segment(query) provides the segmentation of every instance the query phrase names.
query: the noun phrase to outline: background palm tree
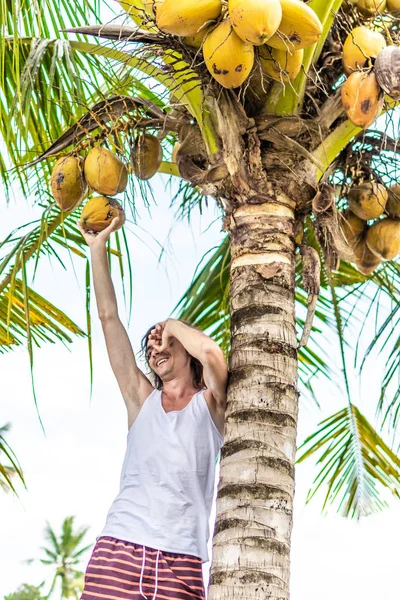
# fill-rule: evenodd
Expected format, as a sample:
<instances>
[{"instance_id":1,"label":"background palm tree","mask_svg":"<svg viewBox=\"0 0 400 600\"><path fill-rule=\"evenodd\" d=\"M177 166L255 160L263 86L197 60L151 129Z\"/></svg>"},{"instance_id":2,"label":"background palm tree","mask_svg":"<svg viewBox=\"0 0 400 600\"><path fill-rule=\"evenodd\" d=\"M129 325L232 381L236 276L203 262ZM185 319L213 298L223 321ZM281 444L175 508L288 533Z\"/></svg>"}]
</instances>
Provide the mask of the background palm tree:
<instances>
[{"instance_id":1,"label":"background palm tree","mask_svg":"<svg viewBox=\"0 0 400 600\"><path fill-rule=\"evenodd\" d=\"M0 428L0 489L6 492L12 491L17 495L13 482L14 478L19 478L22 483L26 487L21 467L15 454L7 442L5 437L11 426L9 422Z\"/></svg>"},{"instance_id":2,"label":"background palm tree","mask_svg":"<svg viewBox=\"0 0 400 600\"><path fill-rule=\"evenodd\" d=\"M26 339L32 365L34 345L46 341L71 341L70 334L85 335L66 315L29 287L25 264L35 257L34 273L41 255L54 255L63 264L57 250L61 247L86 260L85 245L75 225L81 207L70 214L61 213L48 194L50 159L73 145L83 152L89 142L101 139L122 155L129 150L132 134L144 130L160 134L166 158L177 140L182 143L176 162L164 161L159 170L179 180L175 202L181 219L205 201L200 192L215 197L229 237L207 262L177 309L212 333L230 356L230 381L225 444L222 455L211 580L210 599L244 588L251 597L287 598L298 404L298 378L303 392L312 393L312 378L317 374L330 378L335 375L325 337L338 339L342 363L335 374L343 378L348 403L304 442L303 458L317 452L321 467L312 492L327 483L325 504L333 502L347 515L358 517L383 507L385 490L398 496L400 487L400 460L352 400L346 353L348 323L376 316L376 329L364 356L379 348L391 349L378 407L380 419L395 429L400 398L397 388L389 395L399 368L398 299L399 267L393 260L383 264L370 276L357 271L338 227L338 209L345 208L350 185L371 177L389 186L397 177L397 150L392 112L383 130L360 131L343 114L338 87L344 76L339 53L349 29L363 22L361 13L341 0L312 0L310 4L324 25L319 42L305 51L302 70L291 86L268 80L260 83L257 67L244 87L237 92L226 91L212 81L197 52L186 47L180 40L159 32L145 16L152 29L144 34L134 29L102 24L101 4L60 2L59 10L45 3L34 12L8 1L0 6L9 37L2 37L0 56L4 68L0 129L9 153L0 159L6 189L16 176L27 195L36 194L43 213L40 223L30 223L11 233L3 243L5 252L0 267L0 347L4 352ZM304 311L317 305L316 320L311 344L299 350L295 322L302 328L311 325ZM108 252L116 256L123 276L122 249L130 256L125 231L118 232ZM124 204L135 219L137 191L152 196L132 178ZM87 333L90 357L90 269L87 261L86 278ZM385 19L386 32L396 39L398 19L390 14ZM81 33L75 41L57 30L73 27ZM143 2L132 3L144 14ZM31 160L29 170L18 166ZM388 100L385 111L394 108Z\"/></svg>"},{"instance_id":3,"label":"background palm tree","mask_svg":"<svg viewBox=\"0 0 400 600\"><path fill-rule=\"evenodd\" d=\"M60 595L61 599L75 598L78 599L83 590L84 578L84 573L75 567L80 564L82 555L92 546L92 544L82 547L82 542L89 528L87 527L82 527L74 531L74 515L64 519L62 524L60 537L58 537L49 523L46 524L44 534L47 545L41 547L46 557L38 560L43 564L49 566L53 572L51 583L46 598L53 597L57 589L57 584L59 584ZM30 559L26 562L31 563L38 559Z\"/></svg>"},{"instance_id":4,"label":"background palm tree","mask_svg":"<svg viewBox=\"0 0 400 600\"><path fill-rule=\"evenodd\" d=\"M36 586L29 584L24 584L20 585L16 591L6 595L3 600L45 600L46 597L42 595L42 590L43 584Z\"/></svg>"}]
</instances>

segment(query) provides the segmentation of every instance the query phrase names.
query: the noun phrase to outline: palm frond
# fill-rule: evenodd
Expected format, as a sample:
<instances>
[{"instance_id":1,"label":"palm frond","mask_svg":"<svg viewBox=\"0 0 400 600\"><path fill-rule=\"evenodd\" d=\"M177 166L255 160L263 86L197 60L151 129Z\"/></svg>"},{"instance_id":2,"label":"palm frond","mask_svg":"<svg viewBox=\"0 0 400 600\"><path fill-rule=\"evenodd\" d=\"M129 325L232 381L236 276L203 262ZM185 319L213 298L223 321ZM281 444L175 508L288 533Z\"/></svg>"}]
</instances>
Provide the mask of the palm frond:
<instances>
[{"instance_id":1,"label":"palm frond","mask_svg":"<svg viewBox=\"0 0 400 600\"><path fill-rule=\"evenodd\" d=\"M26 489L26 486L22 470L18 460L14 452L6 440L5 437L10 428L9 422L0 428L0 487L5 491L11 490L16 495L18 495L14 486L12 479L17 476ZM9 465L3 463L4 459L3 454L9 462Z\"/></svg>"},{"instance_id":2,"label":"palm frond","mask_svg":"<svg viewBox=\"0 0 400 600\"><path fill-rule=\"evenodd\" d=\"M382 492L388 492L400 498L400 460L384 441L355 405L351 404L320 423L317 431L307 438L298 450L303 452L298 460L299 463L313 455L319 453L317 464L321 466L306 500L311 500L320 489L327 486L323 507L323 511L330 505L334 505L346 517L357 518L381 510L388 505L386 500L382 499Z\"/></svg>"},{"instance_id":3,"label":"palm frond","mask_svg":"<svg viewBox=\"0 0 400 600\"><path fill-rule=\"evenodd\" d=\"M14 279L15 284L12 296L8 287L0 297L0 354L24 343L29 333L32 343L38 347L45 342L55 343L57 341L72 343L72 338L68 333L81 337L86 336L85 332L62 311L36 292L30 286L23 288L23 282L19 279ZM26 319L26 311L30 316ZM27 304L24 303L27 295Z\"/></svg>"}]
</instances>

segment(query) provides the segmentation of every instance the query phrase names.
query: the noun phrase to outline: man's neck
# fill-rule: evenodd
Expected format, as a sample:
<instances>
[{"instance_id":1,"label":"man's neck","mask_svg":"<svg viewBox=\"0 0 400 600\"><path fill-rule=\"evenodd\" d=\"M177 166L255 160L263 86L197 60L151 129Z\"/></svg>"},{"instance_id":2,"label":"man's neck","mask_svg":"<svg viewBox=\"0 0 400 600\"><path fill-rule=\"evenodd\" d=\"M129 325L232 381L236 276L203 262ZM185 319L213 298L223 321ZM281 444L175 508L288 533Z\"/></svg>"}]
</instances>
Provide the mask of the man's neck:
<instances>
[{"instance_id":1,"label":"man's neck","mask_svg":"<svg viewBox=\"0 0 400 600\"><path fill-rule=\"evenodd\" d=\"M163 391L166 396L172 401L179 401L185 399L189 396L193 396L198 390L193 387L191 376L189 378L185 375L181 376L178 376L170 380L163 383Z\"/></svg>"}]
</instances>

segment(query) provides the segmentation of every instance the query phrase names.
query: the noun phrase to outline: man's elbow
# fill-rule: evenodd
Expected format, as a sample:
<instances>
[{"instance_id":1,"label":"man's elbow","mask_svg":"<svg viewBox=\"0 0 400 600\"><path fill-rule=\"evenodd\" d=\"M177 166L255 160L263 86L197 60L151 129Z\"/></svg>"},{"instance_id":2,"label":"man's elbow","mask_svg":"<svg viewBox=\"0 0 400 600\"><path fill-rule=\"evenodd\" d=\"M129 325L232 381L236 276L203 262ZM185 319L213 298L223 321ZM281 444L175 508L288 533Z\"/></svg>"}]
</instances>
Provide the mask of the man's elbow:
<instances>
[{"instance_id":1,"label":"man's elbow","mask_svg":"<svg viewBox=\"0 0 400 600\"><path fill-rule=\"evenodd\" d=\"M211 364L220 363L226 364L226 362L224 354L220 347L214 342L212 340L203 344L202 351L202 359L201 361L204 366Z\"/></svg>"},{"instance_id":2,"label":"man's elbow","mask_svg":"<svg viewBox=\"0 0 400 600\"><path fill-rule=\"evenodd\" d=\"M116 311L108 311L106 312L99 312L98 314L99 320L103 323L114 321L119 318L118 312Z\"/></svg>"}]
</instances>

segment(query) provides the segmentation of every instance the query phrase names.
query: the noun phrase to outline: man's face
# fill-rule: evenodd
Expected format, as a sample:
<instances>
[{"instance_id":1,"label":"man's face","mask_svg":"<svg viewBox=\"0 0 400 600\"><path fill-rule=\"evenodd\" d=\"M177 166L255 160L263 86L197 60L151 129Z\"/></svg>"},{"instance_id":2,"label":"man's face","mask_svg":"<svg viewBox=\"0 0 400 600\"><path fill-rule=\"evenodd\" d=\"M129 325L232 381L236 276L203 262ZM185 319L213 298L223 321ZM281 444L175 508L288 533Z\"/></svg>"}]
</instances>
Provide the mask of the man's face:
<instances>
[{"instance_id":1,"label":"man's face","mask_svg":"<svg viewBox=\"0 0 400 600\"><path fill-rule=\"evenodd\" d=\"M146 355L150 368L164 381L168 381L172 379L184 369L190 367L190 355L188 354L183 346L176 338L172 337L167 349L160 353L153 347L153 342L149 341L147 345L147 351Z\"/></svg>"}]
</instances>

